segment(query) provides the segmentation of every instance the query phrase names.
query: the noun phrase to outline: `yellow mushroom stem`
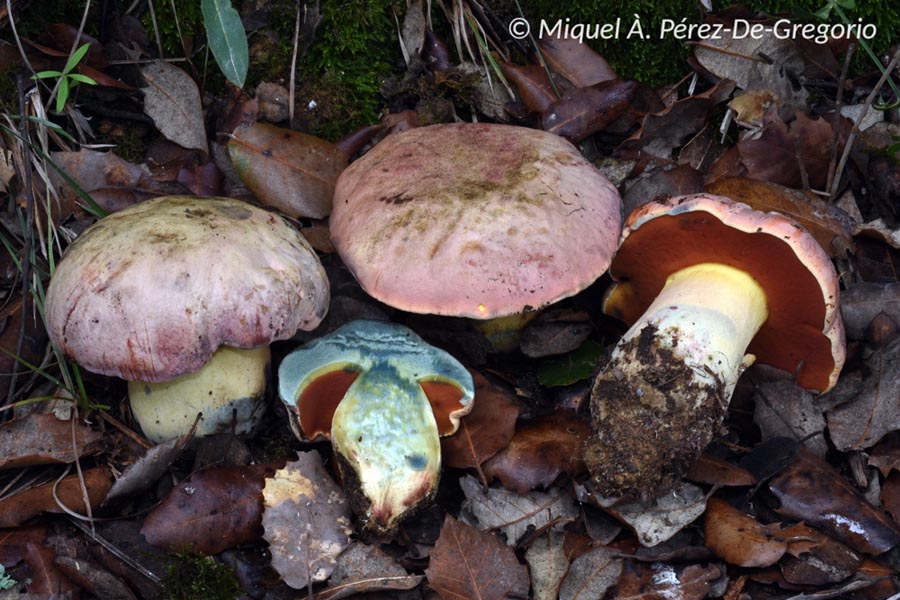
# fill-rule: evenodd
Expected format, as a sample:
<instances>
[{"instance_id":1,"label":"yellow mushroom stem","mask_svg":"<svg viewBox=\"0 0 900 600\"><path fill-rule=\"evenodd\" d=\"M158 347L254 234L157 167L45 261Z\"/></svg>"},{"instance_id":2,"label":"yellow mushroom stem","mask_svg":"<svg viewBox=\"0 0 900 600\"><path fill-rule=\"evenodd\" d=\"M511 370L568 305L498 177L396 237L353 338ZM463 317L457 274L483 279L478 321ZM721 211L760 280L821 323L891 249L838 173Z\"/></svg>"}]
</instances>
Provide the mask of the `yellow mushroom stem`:
<instances>
[{"instance_id":1,"label":"yellow mushroom stem","mask_svg":"<svg viewBox=\"0 0 900 600\"><path fill-rule=\"evenodd\" d=\"M480 332L490 343L493 349L498 352L512 352L518 349L521 337L521 333L524 328L540 311L531 310L510 315L482 320L476 319L471 320L474 328ZM480 309L484 305L478 305Z\"/></svg>"},{"instance_id":2,"label":"yellow mushroom stem","mask_svg":"<svg viewBox=\"0 0 900 600\"><path fill-rule=\"evenodd\" d=\"M727 403L730 398L740 374L755 361L755 356L744 352L768 316L765 292L754 279L742 270L720 263L702 263L678 271L669 276L661 292L623 337L617 349L626 342L638 336L646 326L651 325L658 329L660 342L665 344L690 367L694 369L697 377L711 382L720 380L725 386L724 396Z\"/></svg>"},{"instance_id":3,"label":"yellow mushroom stem","mask_svg":"<svg viewBox=\"0 0 900 600\"><path fill-rule=\"evenodd\" d=\"M264 398L271 354L268 345L255 348L244 349L227 346L220 347L200 370L166 381L157 383L134 381L128 383L129 399L133 415L149 441L159 443L184 435L190 430L199 412L203 415L198 424L196 433L197 437L231 430L233 425L236 433L250 433L259 422L264 412Z\"/></svg>"},{"instance_id":4,"label":"yellow mushroom stem","mask_svg":"<svg viewBox=\"0 0 900 600\"><path fill-rule=\"evenodd\" d=\"M598 434L587 450L586 459L599 491L608 497L636 492L647 496L661 483L683 471L715 436L740 375L756 358L746 353L747 347L768 316L766 293L752 277L737 268L717 263L704 263L683 269L670 275L658 296L625 334L612 353L611 360L595 382L591 402L594 425Z\"/></svg>"}]
</instances>

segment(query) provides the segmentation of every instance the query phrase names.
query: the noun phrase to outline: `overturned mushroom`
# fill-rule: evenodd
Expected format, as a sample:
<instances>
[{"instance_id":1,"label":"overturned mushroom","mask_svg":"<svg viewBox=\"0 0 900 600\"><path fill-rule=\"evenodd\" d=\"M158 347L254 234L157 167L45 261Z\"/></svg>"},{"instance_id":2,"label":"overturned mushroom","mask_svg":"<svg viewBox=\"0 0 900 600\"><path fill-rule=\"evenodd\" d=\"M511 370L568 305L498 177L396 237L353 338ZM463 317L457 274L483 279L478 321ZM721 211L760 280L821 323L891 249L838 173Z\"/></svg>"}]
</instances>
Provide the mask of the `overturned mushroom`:
<instances>
[{"instance_id":1,"label":"overturned mushroom","mask_svg":"<svg viewBox=\"0 0 900 600\"><path fill-rule=\"evenodd\" d=\"M567 141L555 135L528 128L491 124L457 123L418 128L390 135L345 170L338 179L330 224L332 240L341 257L367 293L386 304L410 312L488 320L528 313L584 290L606 271L621 230L621 198L610 182Z\"/></svg>"},{"instance_id":2,"label":"overturned mushroom","mask_svg":"<svg viewBox=\"0 0 900 600\"><path fill-rule=\"evenodd\" d=\"M354 508L369 529L381 533L391 532L405 516L431 498L437 488L441 463L440 436L451 435L457 430L460 417L471 410L474 393L473 377L451 355L428 344L406 327L385 322L361 320L352 322L292 352L282 361L278 372L280 397L288 409L293 430L299 439L330 438Z\"/></svg>"},{"instance_id":3,"label":"overturned mushroom","mask_svg":"<svg viewBox=\"0 0 900 600\"><path fill-rule=\"evenodd\" d=\"M607 294L603 311L631 325L593 386L591 403L595 434L585 458L598 490L602 495L649 494L682 474L718 431L739 376L755 359L793 373L802 387L823 392L834 386L845 358L843 327L838 306L838 279L830 259L807 231L784 215L760 212L720 196L700 194L650 202L635 210L628 219L609 273L616 282Z\"/></svg>"},{"instance_id":4,"label":"overturned mushroom","mask_svg":"<svg viewBox=\"0 0 900 600\"><path fill-rule=\"evenodd\" d=\"M46 294L46 321L51 340L68 356L92 372L128 379L132 410L147 438L158 442L186 433L200 412L199 435L235 428L239 432L249 431L260 418L269 360L268 343L290 337L299 329L313 329L323 318L328 306L328 283L320 261L299 232L276 215L233 199L168 196L141 203L100 220L71 243L52 277Z\"/></svg>"}]
</instances>

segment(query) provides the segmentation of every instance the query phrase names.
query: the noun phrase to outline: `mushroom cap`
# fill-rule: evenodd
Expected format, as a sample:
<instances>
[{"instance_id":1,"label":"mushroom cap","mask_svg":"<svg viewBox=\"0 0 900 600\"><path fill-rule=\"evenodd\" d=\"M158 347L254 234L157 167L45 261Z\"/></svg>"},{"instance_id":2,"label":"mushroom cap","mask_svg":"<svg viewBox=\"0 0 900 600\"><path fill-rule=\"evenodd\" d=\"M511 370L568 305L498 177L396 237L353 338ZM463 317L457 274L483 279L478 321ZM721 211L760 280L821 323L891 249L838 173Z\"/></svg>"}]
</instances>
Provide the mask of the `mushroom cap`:
<instances>
[{"instance_id":1,"label":"mushroom cap","mask_svg":"<svg viewBox=\"0 0 900 600\"><path fill-rule=\"evenodd\" d=\"M51 280L46 295L45 311L49 337L65 354L90 371L131 380L158 382L198 370L222 344L248 349L291 337L299 329L312 329L323 319L328 307L329 289L323 266L300 233L277 215L233 199L167 196L140 203L99 220L68 247Z\"/></svg>"},{"instance_id":2,"label":"mushroom cap","mask_svg":"<svg viewBox=\"0 0 900 600\"><path fill-rule=\"evenodd\" d=\"M278 372L279 395L297 420L292 425L300 439L330 438L333 415L337 406L360 373L376 368L389 370L404 380L396 384L396 393L406 393L404 389L407 383L420 385L431 404L440 436L456 433L461 417L471 411L474 395L474 386L471 374L450 354L427 343L413 331L401 325L380 321L356 320L293 351L281 362Z\"/></svg>"},{"instance_id":3,"label":"mushroom cap","mask_svg":"<svg viewBox=\"0 0 900 600\"><path fill-rule=\"evenodd\" d=\"M692 265L707 262L726 264L741 269L753 277L766 293L768 317L747 348L758 360L795 374L800 385L811 390L826 391L835 385L845 359L844 331L839 308L838 278L831 260L807 230L789 218L774 212L764 213L721 196L697 194L652 201L637 208L627 219L620 246L610 267L610 274L616 283L607 293L603 309L606 314L619 318L630 326L640 317L663 287L670 274Z\"/></svg>"},{"instance_id":4,"label":"mushroom cap","mask_svg":"<svg viewBox=\"0 0 900 600\"><path fill-rule=\"evenodd\" d=\"M621 200L616 188L567 141L558 136L534 129L494 124L459 123L422 127L390 135L347 168L338 179L330 224L333 243L343 260L368 294L385 303L409 312L488 319L539 308L580 292L606 271L621 230Z\"/></svg>"}]
</instances>

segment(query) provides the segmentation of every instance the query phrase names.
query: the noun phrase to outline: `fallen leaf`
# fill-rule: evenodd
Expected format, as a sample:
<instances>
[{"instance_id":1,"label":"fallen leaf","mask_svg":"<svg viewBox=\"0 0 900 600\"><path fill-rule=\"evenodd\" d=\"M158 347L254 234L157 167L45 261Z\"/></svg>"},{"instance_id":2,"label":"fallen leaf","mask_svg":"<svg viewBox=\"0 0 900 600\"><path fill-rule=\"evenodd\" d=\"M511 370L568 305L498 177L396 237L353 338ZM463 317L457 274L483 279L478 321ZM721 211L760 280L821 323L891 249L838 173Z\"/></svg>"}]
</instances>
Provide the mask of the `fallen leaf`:
<instances>
[{"instance_id":1,"label":"fallen leaf","mask_svg":"<svg viewBox=\"0 0 900 600\"><path fill-rule=\"evenodd\" d=\"M545 35L540 37L538 44L541 54L550 69L566 78L576 87L585 87L618 78L616 74L602 56L596 53L590 46L575 38Z\"/></svg>"},{"instance_id":2,"label":"fallen leaf","mask_svg":"<svg viewBox=\"0 0 900 600\"><path fill-rule=\"evenodd\" d=\"M31 572L31 578L26 588L29 594L42 594L46 597L59 598L72 597L79 590L56 566L54 562L56 551L50 547L28 542L25 556L25 560L30 568Z\"/></svg>"},{"instance_id":3,"label":"fallen leaf","mask_svg":"<svg viewBox=\"0 0 900 600\"><path fill-rule=\"evenodd\" d=\"M0 528L9 527L17 527L29 519L44 512L55 513L65 513L54 498L54 485L56 484L55 492L59 502L69 510L82 514L86 514L82 484L78 475L69 475L57 483L53 481L27 489L14 495L7 496L0 500ZM113 483L113 475L107 467L96 467L83 472L84 482L91 507L94 511L100 506Z\"/></svg>"},{"instance_id":4,"label":"fallen leaf","mask_svg":"<svg viewBox=\"0 0 900 600\"><path fill-rule=\"evenodd\" d=\"M529 580L526 566L519 563L512 549L505 545L493 534L482 532L447 515L442 526L437 542L431 553L429 565L425 572L428 584L443 600L454 600L464 598L477 598L481 600L504 600L510 598L528 598Z\"/></svg>"},{"instance_id":5,"label":"fallen leaf","mask_svg":"<svg viewBox=\"0 0 900 600\"><path fill-rule=\"evenodd\" d=\"M824 457L829 448L824 438L825 420L821 406L811 393L789 380L763 382L754 389L754 408L753 421L760 429L763 441L779 437L793 439L801 443L817 455Z\"/></svg>"},{"instance_id":6,"label":"fallen leaf","mask_svg":"<svg viewBox=\"0 0 900 600\"><path fill-rule=\"evenodd\" d=\"M318 452L300 452L297 461L291 462L266 480L263 495L265 499L265 511L263 516L264 536L270 547L273 568L279 573L287 585L295 589L302 589L313 583L326 581L334 570L340 553L350 545L350 507L344 493L328 474Z\"/></svg>"},{"instance_id":7,"label":"fallen leaf","mask_svg":"<svg viewBox=\"0 0 900 600\"><path fill-rule=\"evenodd\" d=\"M376 546L359 542L355 542L338 555L336 564L330 578L328 587L316 593L317 600L336 600L360 594L398 590L409 590L415 588L422 580L422 575L411 575L392 558Z\"/></svg>"},{"instance_id":8,"label":"fallen leaf","mask_svg":"<svg viewBox=\"0 0 900 600\"><path fill-rule=\"evenodd\" d=\"M266 477L274 468L263 464L244 467L213 468L198 472L173 487L167 496L145 519L141 532L149 544L169 550L191 547L202 554L215 554L240 544L258 541L262 534L261 522L263 503L261 492Z\"/></svg>"},{"instance_id":9,"label":"fallen leaf","mask_svg":"<svg viewBox=\"0 0 900 600\"><path fill-rule=\"evenodd\" d=\"M144 454L128 465L115 482L108 494L104 502L108 504L118 499L130 496L147 490L161 477L168 471L173 462L183 454L186 445L193 437L192 433L188 435L164 442L148 449Z\"/></svg>"},{"instance_id":10,"label":"fallen leaf","mask_svg":"<svg viewBox=\"0 0 900 600\"><path fill-rule=\"evenodd\" d=\"M223 176L214 163L205 163L205 164L179 170L176 180L197 196L220 196L223 192Z\"/></svg>"},{"instance_id":11,"label":"fallen leaf","mask_svg":"<svg viewBox=\"0 0 900 600\"><path fill-rule=\"evenodd\" d=\"M599 598L603 598L605 593L618 581L622 571L622 560L616 552L603 546L599 546L577 557L570 566L565 578L560 586L559 600L593 600Z\"/></svg>"},{"instance_id":12,"label":"fallen leaf","mask_svg":"<svg viewBox=\"0 0 900 600\"><path fill-rule=\"evenodd\" d=\"M459 480L466 499L463 504L463 510L473 516L481 530L498 530L505 534L508 545L514 545L528 532L532 530L539 531L549 527L559 530L567 523L576 519L578 515L577 507L570 495L560 490L549 492L531 491L521 495L501 488L491 487L485 493L475 477L467 476Z\"/></svg>"},{"instance_id":13,"label":"fallen leaf","mask_svg":"<svg viewBox=\"0 0 900 600\"><path fill-rule=\"evenodd\" d=\"M701 488L685 482L681 482L666 493L646 502L640 501L622 501L617 498L606 498L594 497L593 501L606 511L633 529L642 545L652 547L669 539L704 513L706 506L706 496Z\"/></svg>"},{"instance_id":14,"label":"fallen leaf","mask_svg":"<svg viewBox=\"0 0 900 600\"><path fill-rule=\"evenodd\" d=\"M576 143L603 129L627 109L636 89L635 81L616 79L595 84L591 86L578 88L568 93L547 107L541 116L541 126L544 130L564 137Z\"/></svg>"},{"instance_id":15,"label":"fallen leaf","mask_svg":"<svg viewBox=\"0 0 900 600\"><path fill-rule=\"evenodd\" d=\"M522 102L532 113L542 114L558 97L544 68L538 65L516 65L509 63L501 62L500 67L503 74L515 87Z\"/></svg>"},{"instance_id":16,"label":"fallen leaf","mask_svg":"<svg viewBox=\"0 0 900 600\"><path fill-rule=\"evenodd\" d=\"M208 152L208 148L199 91L192 77L184 71L162 60L156 60L140 69L147 86L143 88L144 96L144 111L153 121L157 129L165 137L183 147Z\"/></svg>"},{"instance_id":17,"label":"fallen leaf","mask_svg":"<svg viewBox=\"0 0 900 600\"><path fill-rule=\"evenodd\" d=\"M238 126L227 145L228 151L239 177L261 203L276 208L291 217L307 217L321 219L330 214L336 180L347 164L345 155L335 145L313 136L263 123L257 122L249 126Z\"/></svg>"},{"instance_id":18,"label":"fallen leaf","mask_svg":"<svg viewBox=\"0 0 900 600\"><path fill-rule=\"evenodd\" d=\"M787 215L802 225L810 232L822 248L833 257L843 257L854 248L852 233L853 227L851 219L847 213L833 205L825 202L811 193L793 189L768 181L764 181L743 177L732 177L717 180L706 187L708 193L725 196L733 200L747 204L756 210L764 212L774 211Z\"/></svg>"},{"instance_id":19,"label":"fallen leaf","mask_svg":"<svg viewBox=\"0 0 900 600\"><path fill-rule=\"evenodd\" d=\"M834 584L847 579L856 573L863 560L862 556L829 536L803 524L799 525L791 529L792 535L806 538L801 550L789 550L788 554L782 559L779 566L784 579L793 584L822 586Z\"/></svg>"},{"instance_id":20,"label":"fallen leaf","mask_svg":"<svg viewBox=\"0 0 900 600\"><path fill-rule=\"evenodd\" d=\"M563 544L565 536L562 532L548 531L534 540L525 552L525 559L529 567L531 581L532 593L534 600L558 600L560 585L568 570L570 562Z\"/></svg>"},{"instance_id":21,"label":"fallen leaf","mask_svg":"<svg viewBox=\"0 0 900 600\"><path fill-rule=\"evenodd\" d=\"M603 347L589 338L577 349L563 356L553 356L542 361L537 371L538 382L544 387L558 387L567 386L592 376L596 369L603 351Z\"/></svg>"},{"instance_id":22,"label":"fallen leaf","mask_svg":"<svg viewBox=\"0 0 900 600\"><path fill-rule=\"evenodd\" d=\"M788 550L788 541L784 530L776 524L764 525L754 518L735 508L723 500L713 497L708 500L704 524L704 536L707 546L720 558L730 564L745 567L767 567L776 564Z\"/></svg>"},{"instance_id":23,"label":"fallen leaf","mask_svg":"<svg viewBox=\"0 0 900 600\"><path fill-rule=\"evenodd\" d=\"M488 479L499 479L505 488L521 493L540 487L548 487L562 474L573 478L586 470L582 458L582 447L591 432L589 424L568 411L557 411L547 416L530 420L519 427L509 444L483 465L484 472Z\"/></svg>"},{"instance_id":24,"label":"fallen leaf","mask_svg":"<svg viewBox=\"0 0 900 600\"><path fill-rule=\"evenodd\" d=\"M118 578L109 571L85 559L66 556L56 556L53 562L56 568L68 579L84 590L103 600L133 600L137 598L122 579Z\"/></svg>"},{"instance_id":25,"label":"fallen leaf","mask_svg":"<svg viewBox=\"0 0 900 600\"><path fill-rule=\"evenodd\" d=\"M751 486L757 483L756 477L745 469L704 452L694 463L693 462L685 477L691 481L720 487L741 486Z\"/></svg>"},{"instance_id":26,"label":"fallen leaf","mask_svg":"<svg viewBox=\"0 0 900 600\"><path fill-rule=\"evenodd\" d=\"M811 189L823 190L826 182L833 138L832 126L823 118L812 119L798 111L790 125L779 119L772 119L764 126L759 134L742 139L736 146L749 178L800 189L804 187L804 172Z\"/></svg>"},{"instance_id":27,"label":"fallen leaf","mask_svg":"<svg viewBox=\"0 0 900 600\"><path fill-rule=\"evenodd\" d=\"M564 354L574 351L584 343L594 329L588 313L569 309L551 309L542 312L525 326L522 332L519 346L523 354L532 358L538 358L547 356Z\"/></svg>"},{"instance_id":28,"label":"fallen leaf","mask_svg":"<svg viewBox=\"0 0 900 600\"><path fill-rule=\"evenodd\" d=\"M900 322L900 282L886 282L882 283L868 282L862 282L851 285L847 290L842 290L840 300L841 312L847 338L851 340L860 340L864 339L866 331L871 323L879 314L883 314L891 318L895 321Z\"/></svg>"},{"instance_id":29,"label":"fallen leaf","mask_svg":"<svg viewBox=\"0 0 900 600\"><path fill-rule=\"evenodd\" d=\"M895 471L887 476L882 486L881 499L885 511L890 514L896 523L900 523L900 471Z\"/></svg>"},{"instance_id":30,"label":"fallen leaf","mask_svg":"<svg viewBox=\"0 0 900 600\"><path fill-rule=\"evenodd\" d=\"M493 385L480 373L472 371L475 393L473 407L470 413L460 418L460 427L455 434L441 439L442 466L453 468L476 468L508 445L515 433L515 426L519 411L510 394Z\"/></svg>"},{"instance_id":31,"label":"fallen leaf","mask_svg":"<svg viewBox=\"0 0 900 600\"><path fill-rule=\"evenodd\" d=\"M782 36L776 37L771 25L758 35L742 35L733 27L726 27L719 35L707 38L695 44L694 55L700 65L719 78L733 80L742 90L769 89L783 106L803 106L808 93L804 87L795 90L786 73L801 73L804 68L804 63L792 39Z\"/></svg>"},{"instance_id":32,"label":"fallen leaf","mask_svg":"<svg viewBox=\"0 0 900 600\"><path fill-rule=\"evenodd\" d=\"M71 463L77 459L96 453L100 448L100 444L103 437L101 433L92 429L80 421L73 423L67 419L59 419L53 413L45 414L32 413L23 418L8 421L0 426L0 469L5 469L48 464Z\"/></svg>"},{"instance_id":33,"label":"fallen leaf","mask_svg":"<svg viewBox=\"0 0 900 600\"><path fill-rule=\"evenodd\" d=\"M674 149L682 145L687 138L701 130L709 117L712 108L729 97L735 86L733 82L725 80L720 82L705 92L681 99L661 111L647 114L643 119L641 128L618 147L623 150L641 150L654 156L670 160Z\"/></svg>"},{"instance_id":34,"label":"fallen leaf","mask_svg":"<svg viewBox=\"0 0 900 600\"><path fill-rule=\"evenodd\" d=\"M768 487L781 503L776 510L778 514L803 521L826 532L855 550L870 554L879 555L900 544L900 525L892 521L872 505L823 459L800 447L791 463L784 470L769 481Z\"/></svg>"},{"instance_id":35,"label":"fallen leaf","mask_svg":"<svg viewBox=\"0 0 900 600\"><path fill-rule=\"evenodd\" d=\"M647 564L627 559L618 582L611 591L609 597L614 598L640 600L701 600L708 597L712 589L712 584L723 575L723 570L716 564L676 566L660 562Z\"/></svg>"},{"instance_id":36,"label":"fallen leaf","mask_svg":"<svg viewBox=\"0 0 900 600\"><path fill-rule=\"evenodd\" d=\"M9 529L0 530L0 563L8 568L14 566L23 560L26 547L29 543L40 544L47 538L47 523L38 522L23 526Z\"/></svg>"},{"instance_id":37,"label":"fallen leaf","mask_svg":"<svg viewBox=\"0 0 900 600\"><path fill-rule=\"evenodd\" d=\"M0 374L0 398L6 398L13 380L13 372L18 373L16 381L22 382L26 376L27 367L18 361L21 360L35 366L39 365L44 355L47 344L46 330L35 315L23 314L21 296L16 296L8 299L0 314ZM19 349L19 338L22 337L22 345ZM0 452L0 457L5 456L4 452Z\"/></svg>"},{"instance_id":38,"label":"fallen leaf","mask_svg":"<svg viewBox=\"0 0 900 600\"><path fill-rule=\"evenodd\" d=\"M863 389L855 398L828 411L826 415L830 437L836 448L841 451L865 449L872 446L887 433L900 428L900 340L894 340L885 347L877 349L865 362L870 372L863 383Z\"/></svg>"},{"instance_id":39,"label":"fallen leaf","mask_svg":"<svg viewBox=\"0 0 900 600\"><path fill-rule=\"evenodd\" d=\"M687 164L666 164L656 168L650 168L643 171L639 176L628 181L623 198L623 208L624 214L629 214L642 205L660 196L673 196L688 195L704 191L703 178L702 174L696 169Z\"/></svg>"},{"instance_id":40,"label":"fallen leaf","mask_svg":"<svg viewBox=\"0 0 900 600\"><path fill-rule=\"evenodd\" d=\"M892 471L900 471L900 432L892 432L884 437L869 453L868 465L877 467L883 476L887 477Z\"/></svg>"}]
</instances>

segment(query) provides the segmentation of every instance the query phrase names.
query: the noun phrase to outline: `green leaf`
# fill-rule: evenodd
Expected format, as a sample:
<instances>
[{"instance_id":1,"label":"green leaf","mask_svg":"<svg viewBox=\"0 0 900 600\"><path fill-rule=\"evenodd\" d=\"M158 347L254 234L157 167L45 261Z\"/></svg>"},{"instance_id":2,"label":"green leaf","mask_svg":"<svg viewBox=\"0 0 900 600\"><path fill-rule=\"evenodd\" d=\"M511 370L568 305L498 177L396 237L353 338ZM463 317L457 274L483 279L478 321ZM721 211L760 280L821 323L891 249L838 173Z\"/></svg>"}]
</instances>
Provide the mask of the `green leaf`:
<instances>
[{"instance_id":1,"label":"green leaf","mask_svg":"<svg viewBox=\"0 0 900 600\"><path fill-rule=\"evenodd\" d=\"M67 75L67 78L73 81L83 83L90 85L97 85L97 82L91 78L91 77L76 73L71 73Z\"/></svg>"},{"instance_id":2,"label":"green leaf","mask_svg":"<svg viewBox=\"0 0 900 600\"><path fill-rule=\"evenodd\" d=\"M58 77L62 76L63 74L62 72L51 70L43 71L36 73L33 77L33 79L44 79Z\"/></svg>"},{"instance_id":3,"label":"green leaf","mask_svg":"<svg viewBox=\"0 0 900 600\"><path fill-rule=\"evenodd\" d=\"M90 45L86 43L77 49L68 59L63 71L64 73L68 73L73 70L85 55L89 49Z\"/></svg>"},{"instance_id":4,"label":"green leaf","mask_svg":"<svg viewBox=\"0 0 900 600\"><path fill-rule=\"evenodd\" d=\"M69 95L69 82L67 77L62 77L60 80L56 100L56 113L61 114Z\"/></svg>"},{"instance_id":5,"label":"green leaf","mask_svg":"<svg viewBox=\"0 0 900 600\"><path fill-rule=\"evenodd\" d=\"M570 385L574 383L588 378L593 374L602 353L602 347L592 340L587 340L580 347L566 355L547 359L538 367L537 375L539 383L546 387L554 387Z\"/></svg>"},{"instance_id":6,"label":"green leaf","mask_svg":"<svg viewBox=\"0 0 900 600\"><path fill-rule=\"evenodd\" d=\"M239 87L243 87L249 64L249 55L246 34L239 15L231 5L230 0L201 0L201 8L209 46L217 63L225 76L228 80Z\"/></svg>"}]
</instances>

